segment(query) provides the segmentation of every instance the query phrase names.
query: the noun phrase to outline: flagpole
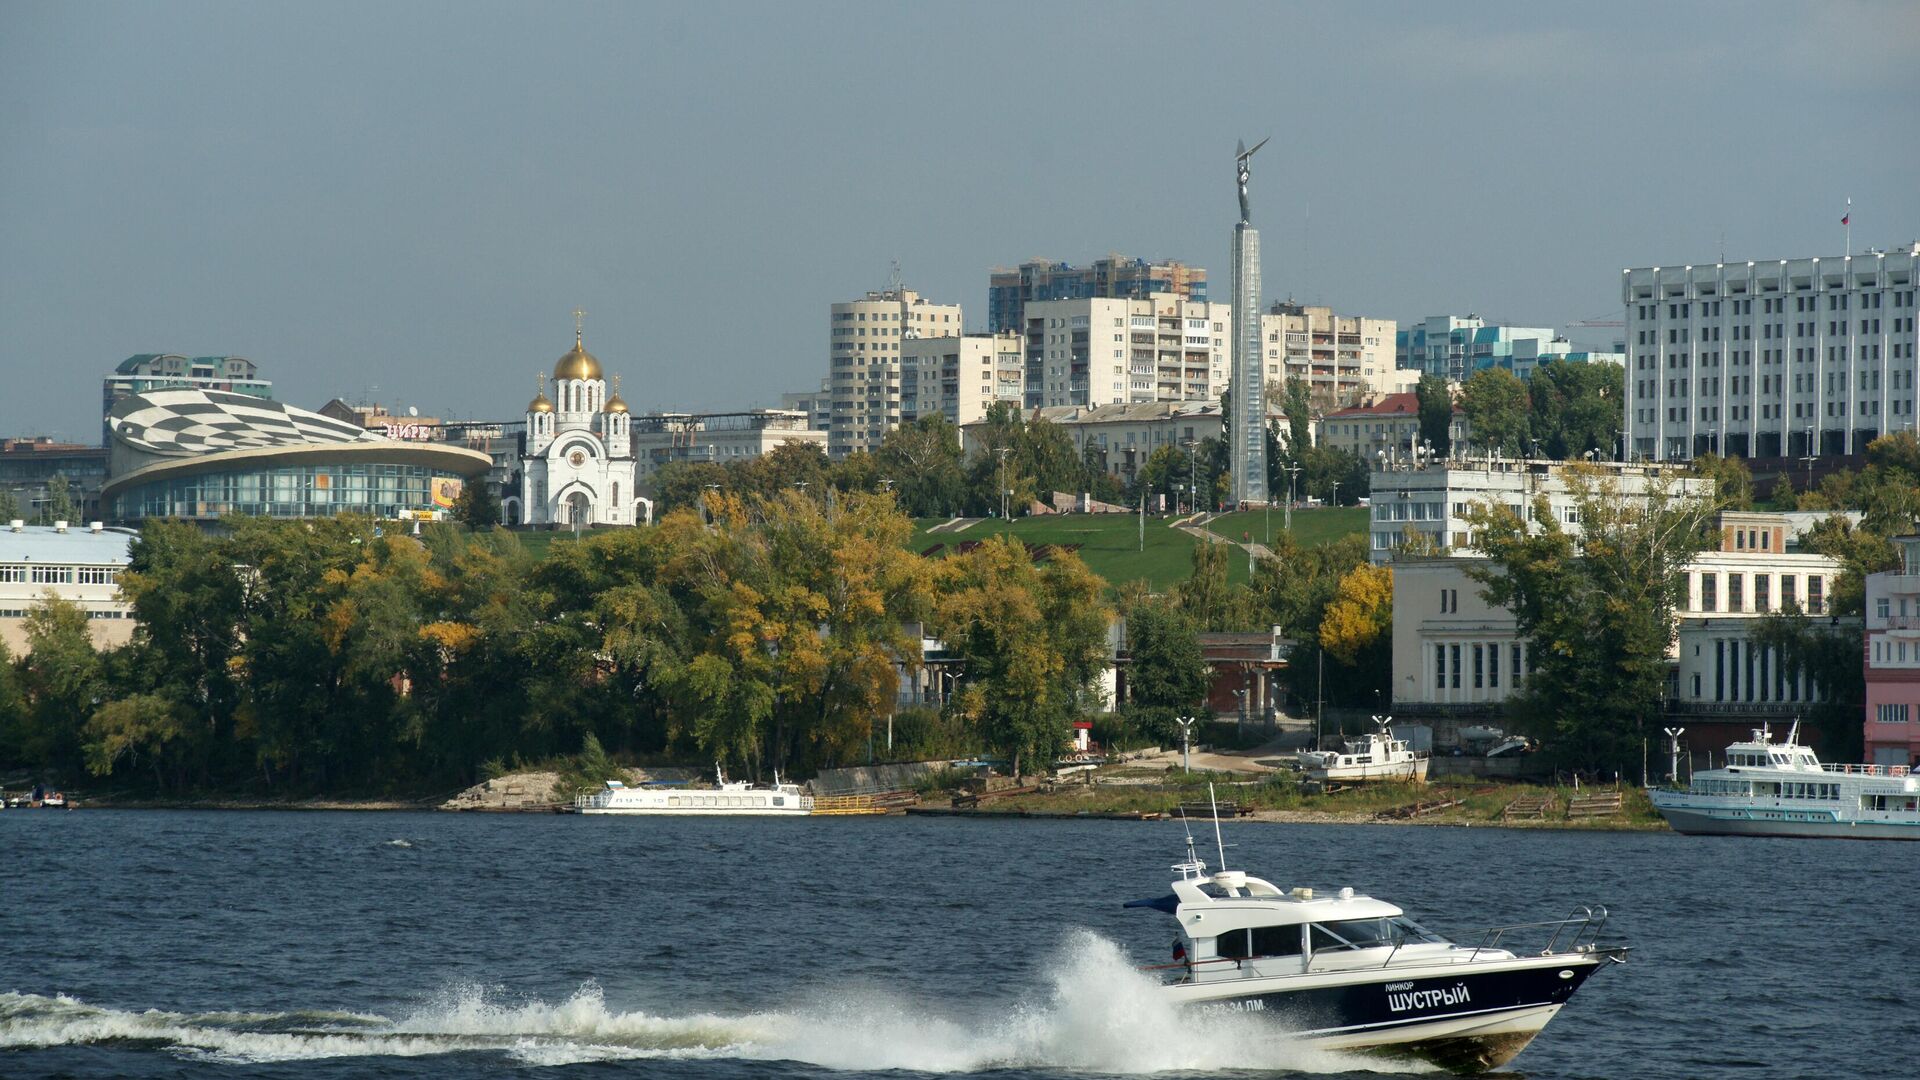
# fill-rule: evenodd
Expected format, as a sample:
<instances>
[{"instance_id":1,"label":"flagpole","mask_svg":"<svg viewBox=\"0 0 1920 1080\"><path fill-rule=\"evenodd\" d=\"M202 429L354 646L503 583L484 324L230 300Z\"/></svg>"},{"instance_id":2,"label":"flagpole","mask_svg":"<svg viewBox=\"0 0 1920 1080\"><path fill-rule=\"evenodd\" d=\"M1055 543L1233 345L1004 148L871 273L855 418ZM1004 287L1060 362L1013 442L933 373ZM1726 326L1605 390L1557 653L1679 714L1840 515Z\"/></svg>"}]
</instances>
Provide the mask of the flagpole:
<instances>
[{"instance_id":1,"label":"flagpole","mask_svg":"<svg viewBox=\"0 0 1920 1080\"><path fill-rule=\"evenodd\" d=\"M1846 231L1846 255L1850 260L1851 254L1851 238L1850 212L1851 202L1849 196L1846 201L1846 210L1842 220Z\"/></svg>"}]
</instances>

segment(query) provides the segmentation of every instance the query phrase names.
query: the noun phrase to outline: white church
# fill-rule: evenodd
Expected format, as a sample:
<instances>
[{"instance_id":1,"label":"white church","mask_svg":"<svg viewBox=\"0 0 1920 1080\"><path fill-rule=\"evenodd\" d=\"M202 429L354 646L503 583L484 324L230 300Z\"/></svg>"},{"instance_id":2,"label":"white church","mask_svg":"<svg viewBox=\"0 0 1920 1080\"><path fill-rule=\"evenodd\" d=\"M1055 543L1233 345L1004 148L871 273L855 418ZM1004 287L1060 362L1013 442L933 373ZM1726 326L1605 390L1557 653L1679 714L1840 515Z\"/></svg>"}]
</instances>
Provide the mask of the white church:
<instances>
[{"instance_id":1,"label":"white church","mask_svg":"<svg viewBox=\"0 0 1920 1080\"><path fill-rule=\"evenodd\" d=\"M501 501L506 521L566 528L647 523L651 516L651 502L636 496L630 410L616 390L610 396L599 361L583 348L583 331L577 327L575 347L559 359L552 372L554 399L549 399L544 385L527 407L525 440L522 451L519 488Z\"/></svg>"}]
</instances>

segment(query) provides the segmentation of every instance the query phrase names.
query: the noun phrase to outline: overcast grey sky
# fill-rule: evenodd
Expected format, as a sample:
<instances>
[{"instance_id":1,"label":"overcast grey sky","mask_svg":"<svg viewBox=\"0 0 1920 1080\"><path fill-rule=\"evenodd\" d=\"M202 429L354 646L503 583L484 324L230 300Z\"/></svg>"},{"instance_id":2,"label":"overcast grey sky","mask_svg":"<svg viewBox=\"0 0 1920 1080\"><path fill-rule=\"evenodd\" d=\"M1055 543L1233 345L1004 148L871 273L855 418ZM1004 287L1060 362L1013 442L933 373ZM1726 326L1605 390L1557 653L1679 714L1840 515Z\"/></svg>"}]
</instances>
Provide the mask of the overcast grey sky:
<instances>
[{"instance_id":1,"label":"overcast grey sky","mask_svg":"<svg viewBox=\"0 0 1920 1080\"><path fill-rule=\"evenodd\" d=\"M764 406L826 374L827 304L885 285L896 258L907 283L983 325L987 268L1041 255L1081 262L1109 251L1186 260L1211 270L1224 300L1235 138L1274 137L1255 162L1253 210L1264 239L1266 291L1401 320L1464 311L1538 326L1617 316L1619 269L1727 257L1731 259L1840 254L1842 200L1853 197L1855 251L1920 238L1920 4L956 4L30 3L0 0L0 428L98 438L98 378L133 352L243 355L257 361L284 401L312 408L339 394L454 416L514 417L570 339L574 306L588 309L587 339L638 410Z\"/></svg>"}]
</instances>

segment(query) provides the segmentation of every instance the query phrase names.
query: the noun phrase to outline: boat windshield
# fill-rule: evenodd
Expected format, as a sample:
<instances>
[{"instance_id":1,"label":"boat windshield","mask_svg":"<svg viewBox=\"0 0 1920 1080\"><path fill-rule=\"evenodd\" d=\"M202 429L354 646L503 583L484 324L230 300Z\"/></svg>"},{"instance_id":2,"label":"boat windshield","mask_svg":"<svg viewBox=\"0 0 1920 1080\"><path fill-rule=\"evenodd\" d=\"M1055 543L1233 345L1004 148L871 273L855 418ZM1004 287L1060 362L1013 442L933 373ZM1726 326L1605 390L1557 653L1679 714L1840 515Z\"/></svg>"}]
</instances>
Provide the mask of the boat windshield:
<instances>
[{"instance_id":1,"label":"boat windshield","mask_svg":"<svg viewBox=\"0 0 1920 1080\"><path fill-rule=\"evenodd\" d=\"M1310 930L1311 944L1315 952L1382 947L1397 947L1417 943L1447 944L1447 940L1402 916L1311 924Z\"/></svg>"}]
</instances>

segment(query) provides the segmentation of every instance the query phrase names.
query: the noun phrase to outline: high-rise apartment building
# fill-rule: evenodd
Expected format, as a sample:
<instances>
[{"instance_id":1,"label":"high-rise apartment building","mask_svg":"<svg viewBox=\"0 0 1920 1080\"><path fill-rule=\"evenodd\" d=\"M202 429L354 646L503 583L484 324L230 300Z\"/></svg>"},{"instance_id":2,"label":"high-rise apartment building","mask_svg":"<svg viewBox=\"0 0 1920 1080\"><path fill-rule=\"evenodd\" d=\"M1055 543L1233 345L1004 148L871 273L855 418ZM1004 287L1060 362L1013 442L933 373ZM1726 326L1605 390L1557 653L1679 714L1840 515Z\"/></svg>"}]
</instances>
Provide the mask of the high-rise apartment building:
<instances>
[{"instance_id":1,"label":"high-rise apartment building","mask_svg":"<svg viewBox=\"0 0 1920 1080\"><path fill-rule=\"evenodd\" d=\"M1305 379L1310 389L1310 399L1316 411L1325 412L1351 407L1365 400L1406 391L1411 381L1394 362L1395 320L1335 314L1330 307L1277 302L1260 319L1270 411L1277 411L1287 379Z\"/></svg>"},{"instance_id":2,"label":"high-rise apartment building","mask_svg":"<svg viewBox=\"0 0 1920 1080\"><path fill-rule=\"evenodd\" d=\"M991 270L988 293L989 331L1020 330L1024 324L1024 307L1027 302L1099 298L1145 299L1156 293L1167 293L1193 300L1207 300L1207 271L1174 261L1154 262L1114 255L1078 267L1050 260L1032 260L1014 269L998 268Z\"/></svg>"},{"instance_id":3,"label":"high-rise apartment building","mask_svg":"<svg viewBox=\"0 0 1920 1080\"><path fill-rule=\"evenodd\" d=\"M900 423L902 346L908 339L959 335L962 331L962 307L936 304L910 290L895 287L868 293L864 299L830 305L830 376L832 407L828 446L831 457L840 458L853 451L876 449L887 431Z\"/></svg>"},{"instance_id":4,"label":"high-rise apartment building","mask_svg":"<svg viewBox=\"0 0 1920 1080\"><path fill-rule=\"evenodd\" d=\"M1230 306L1161 293L1142 300L1098 298L1027 303L1024 337L1026 406L1039 407L1217 399L1229 383L1231 315Z\"/></svg>"},{"instance_id":5,"label":"high-rise apartment building","mask_svg":"<svg viewBox=\"0 0 1920 1080\"><path fill-rule=\"evenodd\" d=\"M1625 417L1634 453L1659 459L1684 460L1703 453L1760 458L1855 454L1879 434L1915 428L1916 263L1920 261L1920 243L1901 253L1874 251L1858 256L1628 269L1622 272L1622 296L1626 311L1627 387Z\"/></svg>"},{"instance_id":6,"label":"high-rise apartment building","mask_svg":"<svg viewBox=\"0 0 1920 1080\"><path fill-rule=\"evenodd\" d=\"M803 413L807 419L807 428L823 431L830 429L832 410L832 379L821 379L817 389L791 393L782 393L780 403L780 409Z\"/></svg>"},{"instance_id":7,"label":"high-rise apartment building","mask_svg":"<svg viewBox=\"0 0 1920 1080\"><path fill-rule=\"evenodd\" d=\"M1498 367L1514 370L1516 348L1526 357L1535 357L1558 337L1551 328L1488 324L1482 317L1472 314L1466 316L1432 315L1397 334L1395 350L1397 366L1462 382L1481 370ZM1520 347L1519 342L1539 343L1529 347Z\"/></svg>"},{"instance_id":8,"label":"high-rise apartment building","mask_svg":"<svg viewBox=\"0 0 1920 1080\"><path fill-rule=\"evenodd\" d=\"M1011 331L998 334L977 334L909 339L903 342L901 373L901 424L912 423L923 416L945 415L956 427L980 420L995 402L1007 402L1017 410L1023 408L1025 365L1021 335Z\"/></svg>"}]
</instances>

